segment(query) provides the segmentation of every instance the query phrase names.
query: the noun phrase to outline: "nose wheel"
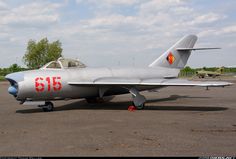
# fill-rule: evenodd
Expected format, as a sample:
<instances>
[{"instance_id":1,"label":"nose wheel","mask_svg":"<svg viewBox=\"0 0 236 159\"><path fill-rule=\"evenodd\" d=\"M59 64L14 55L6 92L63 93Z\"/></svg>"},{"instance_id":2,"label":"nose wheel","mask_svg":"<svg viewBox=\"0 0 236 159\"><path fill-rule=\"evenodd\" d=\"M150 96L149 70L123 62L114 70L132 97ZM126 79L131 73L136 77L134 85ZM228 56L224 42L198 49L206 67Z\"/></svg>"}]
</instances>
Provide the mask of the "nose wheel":
<instances>
[{"instance_id":1,"label":"nose wheel","mask_svg":"<svg viewBox=\"0 0 236 159\"><path fill-rule=\"evenodd\" d=\"M54 106L52 102L46 102L44 106L42 106L43 111L46 112L50 112L54 110Z\"/></svg>"}]
</instances>

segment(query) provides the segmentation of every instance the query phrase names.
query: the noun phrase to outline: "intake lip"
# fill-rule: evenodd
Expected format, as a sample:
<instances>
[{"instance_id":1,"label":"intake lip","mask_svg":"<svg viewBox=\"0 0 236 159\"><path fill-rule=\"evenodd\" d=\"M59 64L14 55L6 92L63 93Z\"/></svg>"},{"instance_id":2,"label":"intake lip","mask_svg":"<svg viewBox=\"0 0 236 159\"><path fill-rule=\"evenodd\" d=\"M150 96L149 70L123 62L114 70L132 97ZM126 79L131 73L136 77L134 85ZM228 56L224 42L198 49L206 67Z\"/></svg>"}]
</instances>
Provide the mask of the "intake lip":
<instances>
[{"instance_id":1,"label":"intake lip","mask_svg":"<svg viewBox=\"0 0 236 159\"><path fill-rule=\"evenodd\" d=\"M9 94L13 95L14 97L18 97L17 96L19 90L18 85L19 82L24 81L24 73L20 72L15 72L17 73L12 73L5 76L5 79L9 81L11 85L8 89Z\"/></svg>"},{"instance_id":2,"label":"intake lip","mask_svg":"<svg viewBox=\"0 0 236 159\"><path fill-rule=\"evenodd\" d=\"M22 72L15 72L17 73L12 73L5 76L5 80L6 78L11 84L11 85L15 83L18 83L24 80L24 73Z\"/></svg>"}]
</instances>

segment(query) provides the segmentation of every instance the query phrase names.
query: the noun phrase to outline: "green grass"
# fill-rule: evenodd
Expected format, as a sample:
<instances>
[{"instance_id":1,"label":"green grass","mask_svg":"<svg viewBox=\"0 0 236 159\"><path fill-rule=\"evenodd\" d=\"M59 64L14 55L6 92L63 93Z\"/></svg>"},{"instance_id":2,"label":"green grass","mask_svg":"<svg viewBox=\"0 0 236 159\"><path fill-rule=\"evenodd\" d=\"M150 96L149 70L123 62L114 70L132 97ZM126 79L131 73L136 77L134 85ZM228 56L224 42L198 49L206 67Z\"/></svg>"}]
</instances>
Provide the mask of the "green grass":
<instances>
[{"instance_id":1,"label":"green grass","mask_svg":"<svg viewBox=\"0 0 236 159\"><path fill-rule=\"evenodd\" d=\"M5 81L5 77L4 76L0 76L0 81Z\"/></svg>"}]
</instances>

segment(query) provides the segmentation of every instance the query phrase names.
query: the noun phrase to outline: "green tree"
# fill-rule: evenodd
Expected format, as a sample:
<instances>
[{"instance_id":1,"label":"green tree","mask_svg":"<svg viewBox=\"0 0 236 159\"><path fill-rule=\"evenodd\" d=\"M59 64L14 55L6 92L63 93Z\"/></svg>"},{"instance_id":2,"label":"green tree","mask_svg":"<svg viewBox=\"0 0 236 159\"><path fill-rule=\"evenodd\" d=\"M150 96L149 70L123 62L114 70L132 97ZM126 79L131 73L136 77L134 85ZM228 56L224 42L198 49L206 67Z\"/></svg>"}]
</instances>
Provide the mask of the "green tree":
<instances>
[{"instance_id":1,"label":"green tree","mask_svg":"<svg viewBox=\"0 0 236 159\"><path fill-rule=\"evenodd\" d=\"M50 44L47 38L45 38L37 42L33 40L29 40L26 53L25 54L23 58L24 63L26 64L28 68L33 69L34 69L38 68L51 61L56 60L63 55L62 54L61 42L58 40L51 43Z\"/></svg>"},{"instance_id":2,"label":"green tree","mask_svg":"<svg viewBox=\"0 0 236 159\"><path fill-rule=\"evenodd\" d=\"M22 70L22 68L16 64L12 64L9 68L9 70L8 68L9 72L17 72Z\"/></svg>"}]
</instances>

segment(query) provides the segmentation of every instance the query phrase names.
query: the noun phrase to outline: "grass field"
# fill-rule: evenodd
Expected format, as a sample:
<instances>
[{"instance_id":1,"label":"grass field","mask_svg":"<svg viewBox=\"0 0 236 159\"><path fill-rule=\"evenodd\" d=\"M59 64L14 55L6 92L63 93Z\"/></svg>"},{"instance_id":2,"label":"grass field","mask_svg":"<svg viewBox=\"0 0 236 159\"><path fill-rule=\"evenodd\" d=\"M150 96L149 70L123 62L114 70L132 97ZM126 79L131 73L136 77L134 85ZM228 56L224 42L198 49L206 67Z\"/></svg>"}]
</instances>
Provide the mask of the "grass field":
<instances>
[{"instance_id":1,"label":"grass field","mask_svg":"<svg viewBox=\"0 0 236 159\"><path fill-rule=\"evenodd\" d=\"M0 81L5 81L5 80L4 76L0 76Z\"/></svg>"}]
</instances>

